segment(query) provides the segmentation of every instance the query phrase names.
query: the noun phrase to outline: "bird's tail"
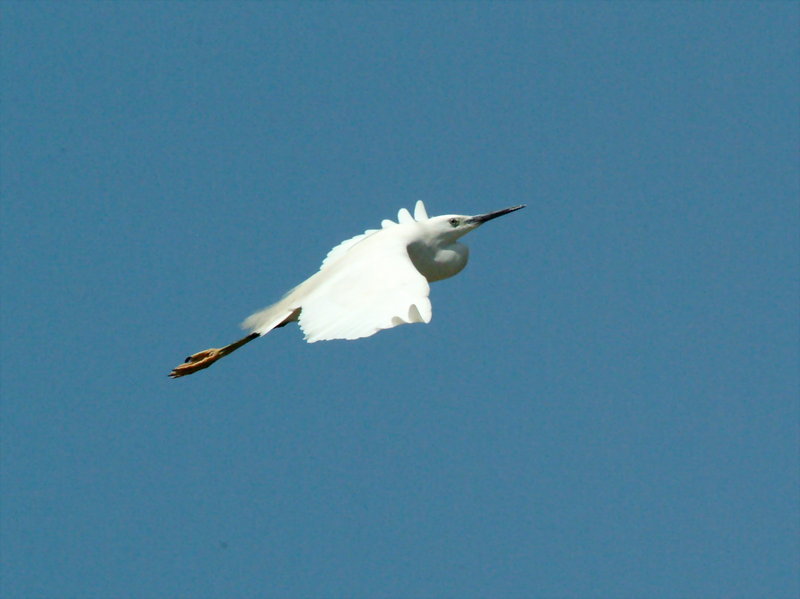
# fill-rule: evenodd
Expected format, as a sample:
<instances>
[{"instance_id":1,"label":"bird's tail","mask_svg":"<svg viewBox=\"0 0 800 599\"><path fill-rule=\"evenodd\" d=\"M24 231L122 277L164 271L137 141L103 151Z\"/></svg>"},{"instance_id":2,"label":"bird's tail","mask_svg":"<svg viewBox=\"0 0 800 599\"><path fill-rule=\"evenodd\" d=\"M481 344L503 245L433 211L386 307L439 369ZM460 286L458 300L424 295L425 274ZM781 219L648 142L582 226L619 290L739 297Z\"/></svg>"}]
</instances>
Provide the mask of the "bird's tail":
<instances>
[{"instance_id":1,"label":"bird's tail","mask_svg":"<svg viewBox=\"0 0 800 599\"><path fill-rule=\"evenodd\" d=\"M290 305L285 301L287 298L283 300L251 315L242 322L241 327L246 330L263 335L276 328L279 328L298 319L301 309Z\"/></svg>"}]
</instances>

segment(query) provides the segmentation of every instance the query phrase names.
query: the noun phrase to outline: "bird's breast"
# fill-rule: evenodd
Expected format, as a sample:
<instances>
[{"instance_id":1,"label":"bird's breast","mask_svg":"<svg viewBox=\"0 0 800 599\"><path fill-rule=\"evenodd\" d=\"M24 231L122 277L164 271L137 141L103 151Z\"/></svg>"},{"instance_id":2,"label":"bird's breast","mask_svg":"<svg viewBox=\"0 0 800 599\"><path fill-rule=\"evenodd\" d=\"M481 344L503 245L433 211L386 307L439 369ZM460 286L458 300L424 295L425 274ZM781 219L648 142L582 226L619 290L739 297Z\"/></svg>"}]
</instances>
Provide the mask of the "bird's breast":
<instances>
[{"instance_id":1,"label":"bird's breast","mask_svg":"<svg viewBox=\"0 0 800 599\"><path fill-rule=\"evenodd\" d=\"M458 274L467 264L469 253L468 247L459 243L454 243L444 247L433 247L420 243L414 243L408 246L408 252L413 264L422 275L430 282L442 280Z\"/></svg>"}]
</instances>

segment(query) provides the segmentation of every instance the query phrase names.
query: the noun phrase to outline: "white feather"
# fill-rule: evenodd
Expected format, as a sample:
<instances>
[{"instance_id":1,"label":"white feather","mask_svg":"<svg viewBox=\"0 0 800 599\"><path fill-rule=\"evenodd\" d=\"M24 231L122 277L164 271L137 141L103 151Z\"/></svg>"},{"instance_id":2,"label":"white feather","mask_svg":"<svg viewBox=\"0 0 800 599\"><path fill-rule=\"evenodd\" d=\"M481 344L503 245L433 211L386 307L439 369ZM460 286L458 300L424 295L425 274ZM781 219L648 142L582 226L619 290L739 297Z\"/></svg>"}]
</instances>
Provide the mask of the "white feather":
<instances>
[{"instance_id":1,"label":"white feather","mask_svg":"<svg viewBox=\"0 0 800 599\"><path fill-rule=\"evenodd\" d=\"M406 208L403 208L398 211L398 224L406 224L415 222L411 214Z\"/></svg>"},{"instance_id":2,"label":"white feather","mask_svg":"<svg viewBox=\"0 0 800 599\"><path fill-rule=\"evenodd\" d=\"M298 320L308 342L332 339L353 339L369 336L381 330L408 323L430 322L432 315L428 282L413 264L407 250L408 243L415 231L416 221L408 210L402 208L398 214L399 224L387 219L381 222L383 229L371 229L342 242L329 251L317 273L290 291L278 302L250 316L242 323L242 327L263 335L288 319ZM300 308L299 317L292 314Z\"/></svg>"},{"instance_id":3,"label":"white feather","mask_svg":"<svg viewBox=\"0 0 800 599\"><path fill-rule=\"evenodd\" d=\"M418 200L415 205L414 215L414 219L419 222L419 221L428 220L429 218L426 209L422 200Z\"/></svg>"},{"instance_id":4,"label":"white feather","mask_svg":"<svg viewBox=\"0 0 800 599\"><path fill-rule=\"evenodd\" d=\"M354 339L369 336L381 330L407 323L430 322L432 315L428 282L413 265L407 251L407 234L403 234L405 227L397 227L385 231L380 237L380 252L373 246L378 237L370 237L348 251L348 260L335 262L324 273L320 272L302 285L302 310L299 317L299 324L308 342L335 339Z\"/></svg>"},{"instance_id":5,"label":"white feather","mask_svg":"<svg viewBox=\"0 0 800 599\"><path fill-rule=\"evenodd\" d=\"M320 268L322 270L345 255L349 249L366 238L380 231L375 229L370 229L361 234L357 235L350 239L344 241L330 250L323 261Z\"/></svg>"}]
</instances>

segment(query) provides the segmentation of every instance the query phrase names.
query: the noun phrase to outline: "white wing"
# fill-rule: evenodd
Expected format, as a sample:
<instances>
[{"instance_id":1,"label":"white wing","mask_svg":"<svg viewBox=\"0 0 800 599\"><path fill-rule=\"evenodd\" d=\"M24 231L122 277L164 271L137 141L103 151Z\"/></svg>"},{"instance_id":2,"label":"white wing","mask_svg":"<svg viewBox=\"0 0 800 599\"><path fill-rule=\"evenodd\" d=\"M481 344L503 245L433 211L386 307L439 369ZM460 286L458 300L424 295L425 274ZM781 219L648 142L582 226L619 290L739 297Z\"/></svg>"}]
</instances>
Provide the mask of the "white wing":
<instances>
[{"instance_id":1,"label":"white wing","mask_svg":"<svg viewBox=\"0 0 800 599\"><path fill-rule=\"evenodd\" d=\"M407 323L430 322L432 314L427 280L412 264L407 251L407 242L402 235L394 234L402 227L391 227L357 240L361 243L348 246L346 253L333 262L328 261L328 266L306 282L299 302L302 308L299 319L299 324L308 342L335 339L354 339L370 336L381 330Z\"/></svg>"},{"instance_id":2,"label":"white wing","mask_svg":"<svg viewBox=\"0 0 800 599\"><path fill-rule=\"evenodd\" d=\"M326 268L346 254L349 249L366 238L380 231L379 229L369 229L364 232L340 243L329 251L322 263L320 269ZM381 223L382 228L385 229L396 225L397 223L389 219L384 219Z\"/></svg>"},{"instance_id":3,"label":"white wing","mask_svg":"<svg viewBox=\"0 0 800 599\"><path fill-rule=\"evenodd\" d=\"M338 260L347 253L349 249L366 238L379 231L376 229L370 229L361 234L357 235L349 239L342 242L330 250L323 261L320 267L320 270L330 266L330 265Z\"/></svg>"}]
</instances>

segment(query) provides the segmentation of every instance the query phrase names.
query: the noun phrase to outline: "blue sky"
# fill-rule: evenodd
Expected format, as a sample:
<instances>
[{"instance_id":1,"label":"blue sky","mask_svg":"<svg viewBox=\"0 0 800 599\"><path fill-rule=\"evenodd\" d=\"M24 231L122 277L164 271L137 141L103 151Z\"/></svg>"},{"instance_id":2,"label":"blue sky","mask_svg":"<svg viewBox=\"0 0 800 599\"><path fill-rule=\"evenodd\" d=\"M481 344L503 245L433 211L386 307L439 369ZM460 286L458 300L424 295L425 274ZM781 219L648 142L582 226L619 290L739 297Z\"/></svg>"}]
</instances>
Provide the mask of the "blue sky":
<instances>
[{"instance_id":1,"label":"blue sky","mask_svg":"<svg viewBox=\"0 0 800 599\"><path fill-rule=\"evenodd\" d=\"M800 321L799 8L795 3L155 3L2 2L2 595L9 598L309 597L786 598L800 595ZM315 271L328 249L422 199L433 213L476 214L523 202L529 207L470 234L471 262L459 277L432 286L432 324L400 327L360 341L305 344L295 325L282 329L196 376L172 381L165 375L189 353L237 339L239 321Z\"/></svg>"}]
</instances>

